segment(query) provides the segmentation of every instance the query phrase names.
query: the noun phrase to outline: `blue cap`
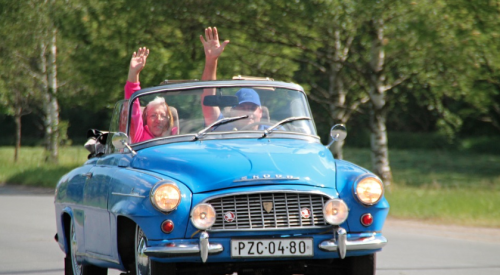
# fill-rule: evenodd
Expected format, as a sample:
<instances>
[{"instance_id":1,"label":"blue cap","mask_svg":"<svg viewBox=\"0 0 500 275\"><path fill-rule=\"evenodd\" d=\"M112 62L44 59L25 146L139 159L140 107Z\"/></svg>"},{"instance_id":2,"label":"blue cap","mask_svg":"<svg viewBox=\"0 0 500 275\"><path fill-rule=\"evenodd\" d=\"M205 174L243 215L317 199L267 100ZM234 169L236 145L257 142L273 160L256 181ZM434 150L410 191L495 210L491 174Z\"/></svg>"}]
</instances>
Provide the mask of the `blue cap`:
<instances>
[{"instance_id":1,"label":"blue cap","mask_svg":"<svg viewBox=\"0 0 500 275\"><path fill-rule=\"evenodd\" d=\"M255 90L248 88L241 88L236 94L237 98L238 96L239 104L250 102L259 106L261 106L260 98L258 94Z\"/></svg>"}]
</instances>

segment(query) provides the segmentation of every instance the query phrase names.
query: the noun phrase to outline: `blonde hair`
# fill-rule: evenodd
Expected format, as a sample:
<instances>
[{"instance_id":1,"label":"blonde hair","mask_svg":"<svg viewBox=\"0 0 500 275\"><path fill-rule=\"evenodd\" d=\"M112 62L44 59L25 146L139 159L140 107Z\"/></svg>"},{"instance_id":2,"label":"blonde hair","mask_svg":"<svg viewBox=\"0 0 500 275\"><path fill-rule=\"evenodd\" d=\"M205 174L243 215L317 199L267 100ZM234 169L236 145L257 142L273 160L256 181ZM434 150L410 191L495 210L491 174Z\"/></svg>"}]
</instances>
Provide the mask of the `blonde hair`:
<instances>
[{"instance_id":1,"label":"blonde hair","mask_svg":"<svg viewBox=\"0 0 500 275\"><path fill-rule=\"evenodd\" d=\"M158 105L164 105L167 111L167 126L164 132L167 132L170 136L170 131L174 124L173 120L173 116L169 107L165 100L165 98L157 96L151 101L147 104L142 113L143 123L145 126L147 123L147 113L148 107L151 108L151 106Z\"/></svg>"}]
</instances>

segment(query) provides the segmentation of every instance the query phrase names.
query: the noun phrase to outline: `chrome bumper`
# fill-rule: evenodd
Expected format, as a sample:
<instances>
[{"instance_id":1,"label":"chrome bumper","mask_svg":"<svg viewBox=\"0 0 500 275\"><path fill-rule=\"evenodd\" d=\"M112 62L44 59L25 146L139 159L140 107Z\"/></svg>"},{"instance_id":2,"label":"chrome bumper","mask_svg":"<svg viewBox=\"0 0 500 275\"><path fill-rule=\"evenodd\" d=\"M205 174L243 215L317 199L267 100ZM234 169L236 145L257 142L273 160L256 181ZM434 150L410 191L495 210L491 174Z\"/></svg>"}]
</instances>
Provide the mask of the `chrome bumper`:
<instances>
[{"instance_id":1,"label":"chrome bumper","mask_svg":"<svg viewBox=\"0 0 500 275\"><path fill-rule=\"evenodd\" d=\"M342 260L345 256L347 251L368 250L372 250L379 249L386 245L387 241L388 240L379 233L374 233L370 236L358 237L348 237L344 228L339 228L333 232L333 239L323 241L317 246L322 250L329 252L337 252ZM222 252L224 249L222 244L209 242L209 236L207 232L201 232L199 240L199 243L178 243L172 242L160 247L148 247L143 251L147 255L153 257L163 258L175 256L200 255L202 262L206 262L208 255Z\"/></svg>"},{"instance_id":2,"label":"chrome bumper","mask_svg":"<svg viewBox=\"0 0 500 275\"><path fill-rule=\"evenodd\" d=\"M380 249L387 244L387 239L380 233L374 233L370 236L364 237L355 236L357 237L347 237L346 231L342 228L338 228L331 240L325 240L319 244L319 249L330 252L338 252L341 259L345 258L346 251L371 250Z\"/></svg>"},{"instance_id":3,"label":"chrome bumper","mask_svg":"<svg viewBox=\"0 0 500 275\"><path fill-rule=\"evenodd\" d=\"M180 244L178 243L169 243L162 247L149 247L145 249L144 253L149 256L161 258L169 257L174 255L179 256L187 255L192 254L197 254L201 256L203 262L207 262L208 254L219 253L224 250L222 244L214 243L208 243L209 236L207 232L201 232L199 242L199 244L193 243Z\"/></svg>"}]
</instances>

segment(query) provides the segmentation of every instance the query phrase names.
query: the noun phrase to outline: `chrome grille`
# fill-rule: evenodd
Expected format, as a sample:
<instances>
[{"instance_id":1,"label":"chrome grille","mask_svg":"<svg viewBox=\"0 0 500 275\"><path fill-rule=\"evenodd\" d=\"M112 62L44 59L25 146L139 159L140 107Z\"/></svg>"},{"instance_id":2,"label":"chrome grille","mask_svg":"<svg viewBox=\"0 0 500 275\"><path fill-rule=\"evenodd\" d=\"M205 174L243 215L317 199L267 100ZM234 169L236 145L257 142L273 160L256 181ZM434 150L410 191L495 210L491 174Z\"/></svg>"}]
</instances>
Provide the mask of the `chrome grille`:
<instances>
[{"instance_id":1,"label":"chrome grille","mask_svg":"<svg viewBox=\"0 0 500 275\"><path fill-rule=\"evenodd\" d=\"M232 195L211 199L206 202L213 206L217 214L215 224L211 227L210 231L227 230L262 230L285 229L317 228L328 226L323 217L323 205L329 200L329 196L313 193L277 192L273 193L256 193ZM225 221L224 216L228 212L233 212L236 217L234 221L230 222ZM311 213L310 218L303 218L300 210L304 208L310 209ZM269 213L264 209L263 202L273 202L273 207Z\"/></svg>"}]
</instances>

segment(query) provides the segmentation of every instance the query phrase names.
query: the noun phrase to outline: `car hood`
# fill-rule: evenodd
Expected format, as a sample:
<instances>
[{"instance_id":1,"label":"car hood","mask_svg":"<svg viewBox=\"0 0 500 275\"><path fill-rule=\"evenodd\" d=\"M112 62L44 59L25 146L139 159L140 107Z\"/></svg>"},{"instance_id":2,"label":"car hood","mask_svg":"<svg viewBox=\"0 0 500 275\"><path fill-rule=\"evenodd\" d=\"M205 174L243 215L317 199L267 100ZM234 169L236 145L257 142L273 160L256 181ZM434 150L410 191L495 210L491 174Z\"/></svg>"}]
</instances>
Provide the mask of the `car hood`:
<instances>
[{"instance_id":1,"label":"car hood","mask_svg":"<svg viewBox=\"0 0 500 275\"><path fill-rule=\"evenodd\" d=\"M285 139L239 139L237 140L207 140L183 143L174 143L147 148L139 151L130 165L134 168L156 172L182 182L194 193L199 193L228 188L253 185L261 185L284 184L290 185L297 184L324 187L335 188L335 161L329 150L319 143L301 140ZM298 180L291 180L286 178L298 178ZM256 176L260 180L255 180Z\"/></svg>"}]
</instances>

